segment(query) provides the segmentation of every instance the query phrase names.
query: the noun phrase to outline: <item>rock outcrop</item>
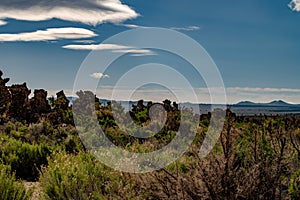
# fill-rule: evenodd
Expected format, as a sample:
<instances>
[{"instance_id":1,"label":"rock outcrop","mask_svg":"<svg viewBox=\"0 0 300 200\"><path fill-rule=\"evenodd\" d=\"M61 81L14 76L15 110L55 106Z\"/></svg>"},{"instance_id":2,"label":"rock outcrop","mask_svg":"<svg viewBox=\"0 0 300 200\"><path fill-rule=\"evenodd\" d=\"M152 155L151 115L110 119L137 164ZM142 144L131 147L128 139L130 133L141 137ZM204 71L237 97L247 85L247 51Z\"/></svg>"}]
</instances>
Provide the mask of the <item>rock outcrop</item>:
<instances>
[{"instance_id":1,"label":"rock outcrop","mask_svg":"<svg viewBox=\"0 0 300 200\"><path fill-rule=\"evenodd\" d=\"M0 124L7 121L8 114L10 102L11 102L11 95L7 86L6 87L6 83L11 79L7 78L4 78L3 80L2 76L3 74L1 70L0 71Z\"/></svg>"},{"instance_id":2,"label":"rock outcrop","mask_svg":"<svg viewBox=\"0 0 300 200\"><path fill-rule=\"evenodd\" d=\"M65 95L63 90L57 93L56 94L57 98L55 104L55 109L62 110L68 110L70 101L69 101Z\"/></svg>"},{"instance_id":3,"label":"rock outcrop","mask_svg":"<svg viewBox=\"0 0 300 200\"><path fill-rule=\"evenodd\" d=\"M98 109L99 109L99 100L95 95L95 94L90 91L80 91L76 93L79 98L74 101L73 104L73 110L77 111L76 112L76 114L82 115L91 116L94 111Z\"/></svg>"},{"instance_id":4,"label":"rock outcrop","mask_svg":"<svg viewBox=\"0 0 300 200\"><path fill-rule=\"evenodd\" d=\"M20 85L18 84L13 85L9 87L9 90L11 94L11 104L9 108L9 116L14 119L18 121L25 122L27 122L28 116L29 118L30 109L29 96L31 92L32 91L28 89L26 83L24 83Z\"/></svg>"},{"instance_id":5,"label":"rock outcrop","mask_svg":"<svg viewBox=\"0 0 300 200\"><path fill-rule=\"evenodd\" d=\"M51 108L48 102L47 97L47 91L43 90L44 89L40 89L38 90L34 90L34 97L30 100L31 114L31 120L32 122L36 122L45 114L49 113L51 110Z\"/></svg>"},{"instance_id":6,"label":"rock outcrop","mask_svg":"<svg viewBox=\"0 0 300 200\"><path fill-rule=\"evenodd\" d=\"M72 106L69 105L70 103L63 90L57 93L55 98L49 98L51 105L49 103L47 97L47 91L42 89L38 89L34 90L34 95L30 100L29 96L32 91L27 87L26 83L20 84L15 84L11 86L6 86L6 85L10 78L2 78L3 73L0 69L0 125L1 125L9 121L16 121L28 124L29 123L36 123L42 120L46 120L54 125L69 124L74 125ZM86 98L92 98L92 108L100 109L100 100L91 92L84 92L78 93L81 100L84 102Z\"/></svg>"}]
</instances>

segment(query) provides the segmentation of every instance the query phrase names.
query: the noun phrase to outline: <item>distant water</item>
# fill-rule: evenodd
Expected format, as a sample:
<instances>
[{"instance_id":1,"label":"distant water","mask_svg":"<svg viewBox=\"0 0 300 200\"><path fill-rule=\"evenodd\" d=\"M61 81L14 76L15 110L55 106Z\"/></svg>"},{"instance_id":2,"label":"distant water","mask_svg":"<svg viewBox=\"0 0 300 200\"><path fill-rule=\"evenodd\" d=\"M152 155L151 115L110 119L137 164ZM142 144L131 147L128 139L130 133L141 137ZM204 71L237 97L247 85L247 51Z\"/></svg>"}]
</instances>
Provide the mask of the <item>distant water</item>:
<instances>
[{"instance_id":1,"label":"distant water","mask_svg":"<svg viewBox=\"0 0 300 200\"><path fill-rule=\"evenodd\" d=\"M230 105L229 107L231 111L235 113L239 116L246 116L265 115L269 115L273 116L278 115L299 115L300 117L300 105L250 105L246 106L234 105ZM182 103L178 105L182 110L182 108L187 109L191 109L196 114L207 114L207 113L212 111L212 106L213 105L207 104L200 104L186 103ZM132 105L136 105L136 102L124 102L124 101L120 103L127 113L132 107ZM213 107L216 108L226 108L226 106L224 105L214 105Z\"/></svg>"},{"instance_id":2,"label":"distant water","mask_svg":"<svg viewBox=\"0 0 300 200\"><path fill-rule=\"evenodd\" d=\"M263 104L259 104L250 102L242 102L238 104L230 105L229 107L231 111L235 113L239 116L244 116L267 115L271 116L280 115L295 115L300 116L300 105L296 104L289 104L282 101L274 101L272 102ZM212 111L212 105L208 104L181 103L179 105L180 109L191 109L196 114L206 114ZM119 102L126 112L132 109L132 105L136 105L138 103L135 101L121 101ZM101 104L107 105L107 102L110 102L110 100L101 99ZM214 105L213 108L224 108L224 105ZM72 105L72 101L77 98L67 97ZM144 104L146 105L147 103L145 100Z\"/></svg>"}]
</instances>

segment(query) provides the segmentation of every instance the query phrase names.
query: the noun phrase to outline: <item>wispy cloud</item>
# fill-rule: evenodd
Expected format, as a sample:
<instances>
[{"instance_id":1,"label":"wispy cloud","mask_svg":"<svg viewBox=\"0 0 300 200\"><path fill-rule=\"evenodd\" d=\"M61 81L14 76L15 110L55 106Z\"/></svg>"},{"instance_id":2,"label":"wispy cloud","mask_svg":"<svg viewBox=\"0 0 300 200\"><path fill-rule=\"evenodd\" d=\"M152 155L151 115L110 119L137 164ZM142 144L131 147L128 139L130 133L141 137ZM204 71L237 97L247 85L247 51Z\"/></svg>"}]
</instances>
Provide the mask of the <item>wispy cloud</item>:
<instances>
[{"instance_id":1,"label":"wispy cloud","mask_svg":"<svg viewBox=\"0 0 300 200\"><path fill-rule=\"evenodd\" d=\"M109 75L98 72L94 73L93 72L90 76L93 78L100 79L105 78L109 78L110 76Z\"/></svg>"},{"instance_id":2,"label":"wispy cloud","mask_svg":"<svg viewBox=\"0 0 300 200\"><path fill-rule=\"evenodd\" d=\"M296 11L300 11L300 0L292 0L288 5L292 10Z\"/></svg>"},{"instance_id":3,"label":"wispy cloud","mask_svg":"<svg viewBox=\"0 0 300 200\"><path fill-rule=\"evenodd\" d=\"M23 1L25 0L0 0L0 19L12 18L17 20L38 21L47 20L55 18L63 20L70 21L78 22L86 24L95 25L100 24L106 22L119 23L129 19L135 18L140 15L131 8L123 3L119 0L57 0L53 1L37 0Z\"/></svg>"},{"instance_id":4,"label":"wispy cloud","mask_svg":"<svg viewBox=\"0 0 300 200\"><path fill-rule=\"evenodd\" d=\"M188 26L186 27L172 27L168 28L171 29L179 31L194 31L199 30L202 28L198 26ZM117 24L117 25L133 29L136 28L149 28L146 26L139 25L133 24Z\"/></svg>"},{"instance_id":5,"label":"wispy cloud","mask_svg":"<svg viewBox=\"0 0 300 200\"><path fill-rule=\"evenodd\" d=\"M77 50L119 50L128 49L132 48L132 47L120 45L114 44L88 44L90 45L83 44L85 45L79 44L75 44L71 45L67 45L63 46L63 48Z\"/></svg>"},{"instance_id":6,"label":"wispy cloud","mask_svg":"<svg viewBox=\"0 0 300 200\"><path fill-rule=\"evenodd\" d=\"M87 44L91 44L95 42L94 40L75 40L72 42L76 43Z\"/></svg>"},{"instance_id":7,"label":"wispy cloud","mask_svg":"<svg viewBox=\"0 0 300 200\"><path fill-rule=\"evenodd\" d=\"M117 25L125 27L134 29L135 28L146 28L146 26L144 26L133 24L117 24Z\"/></svg>"},{"instance_id":8,"label":"wispy cloud","mask_svg":"<svg viewBox=\"0 0 300 200\"><path fill-rule=\"evenodd\" d=\"M192 31L199 30L202 28L198 26L189 26L187 27L171 27L170 29L181 31Z\"/></svg>"},{"instance_id":9,"label":"wispy cloud","mask_svg":"<svg viewBox=\"0 0 300 200\"><path fill-rule=\"evenodd\" d=\"M62 47L66 49L79 50L97 50L102 51L100 50L105 50L117 53L131 53L131 56L138 56L155 55L155 53L153 51L145 49L140 49L136 47L120 45L116 44L85 44L81 45L74 44L70 45L66 45Z\"/></svg>"},{"instance_id":10,"label":"wispy cloud","mask_svg":"<svg viewBox=\"0 0 300 200\"><path fill-rule=\"evenodd\" d=\"M8 23L6 21L0 20L0 26L6 25Z\"/></svg>"},{"instance_id":11,"label":"wispy cloud","mask_svg":"<svg viewBox=\"0 0 300 200\"><path fill-rule=\"evenodd\" d=\"M82 28L75 28L69 27L67 28L51 28L44 30L38 30L34 32L13 33L11 34L0 34L0 42L8 42L21 41L25 42L34 41L50 41L62 39L69 39L84 38L88 38L93 37L98 35L89 30Z\"/></svg>"},{"instance_id":12,"label":"wispy cloud","mask_svg":"<svg viewBox=\"0 0 300 200\"><path fill-rule=\"evenodd\" d=\"M226 89L229 91L240 92L270 92L282 93L283 92L287 93L291 93L295 92L300 93L300 89L286 88L253 88L243 87L245 88L239 87L231 87Z\"/></svg>"}]
</instances>

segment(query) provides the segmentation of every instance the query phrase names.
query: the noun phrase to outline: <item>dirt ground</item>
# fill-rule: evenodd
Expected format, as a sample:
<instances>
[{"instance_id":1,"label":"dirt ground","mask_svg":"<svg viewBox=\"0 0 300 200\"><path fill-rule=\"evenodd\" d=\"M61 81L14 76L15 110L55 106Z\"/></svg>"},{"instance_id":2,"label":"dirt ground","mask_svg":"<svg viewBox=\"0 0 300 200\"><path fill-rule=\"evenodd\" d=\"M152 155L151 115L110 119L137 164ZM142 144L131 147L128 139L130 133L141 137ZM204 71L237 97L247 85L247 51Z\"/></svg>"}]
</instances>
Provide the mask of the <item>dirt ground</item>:
<instances>
[{"instance_id":1,"label":"dirt ground","mask_svg":"<svg viewBox=\"0 0 300 200\"><path fill-rule=\"evenodd\" d=\"M32 200L39 200L41 195L40 183L38 182L25 182L24 184L26 189L30 189L32 188L34 192L33 191Z\"/></svg>"}]
</instances>

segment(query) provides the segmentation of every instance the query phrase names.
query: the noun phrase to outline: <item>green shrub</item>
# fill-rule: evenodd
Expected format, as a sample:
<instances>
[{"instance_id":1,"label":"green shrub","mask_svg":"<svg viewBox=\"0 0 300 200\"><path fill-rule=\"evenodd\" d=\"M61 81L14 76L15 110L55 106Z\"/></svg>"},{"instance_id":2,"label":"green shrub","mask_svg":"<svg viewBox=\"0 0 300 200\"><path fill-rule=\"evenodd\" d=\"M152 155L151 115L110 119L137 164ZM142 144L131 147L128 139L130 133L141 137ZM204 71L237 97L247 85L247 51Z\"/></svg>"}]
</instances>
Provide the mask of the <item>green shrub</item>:
<instances>
[{"instance_id":1,"label":"green shrub","mask_svg":"<svg viewBox=\"0 0 300 200\"><path fill-rule=\"evenodd\" d=\"M300 169L298 169L293 175L291 179L290 178L289 191L288 189L291 199L296 200L296 199L300 199Z\"/></svg>"},{"instance_id":2,"label":"green shrub","mask_svg":"<svg viewBox=\"0 0 300 200\"><path fill-rule=\"evenodd\" d=\"M80 153L76 155L72 155L64 153L58 153L53 156L53 159L49 159L49 163L48 167L43 168L41 173L40 180L41 186L45 199L59 199L63 200L76 199L107 199L105 198L115 199L119 197L126 198L126 194L122 195L119 193L130 184L125 184L121 175L107 168L97 161L88 153Z\"/></svg>"},{"instance_id":3,"label":"green shrub","mask_svg":"<svg viewBox=\"0 0 300 200\"><path fill-rule=\"evenodd\" d=\"M6 165L10 165L13 172L15 172L16 177L30 181L34 181L38 179L40 167L47 164L47 156L50 155L51 149L47 146L42 144L40 145L32 145L10 138L4 136L0 138L0 161Z\"/></svg>"},{"instance_id":4,"label":"green shrub","mask_svg":"<svg viewBox=\"0 0 300 200\"><path fill-rule=\"evenodd\" d=\"M65 140L62 147L63 147L66 152L69 153L77 153L81 151L84 151L84 147L78 135L68 135L68 136Z\"/></svg>"},{"instance_id":5,"label":"green shrub","mask_svg":"<svg viewBox=\"0 0 300 200\"><path fill-rule=\"evenodd\" d=\"M11 175L11 172L9 167L4 165L0 165L0 199L3 200L27 200L31 198L32 192L31 190L27 191L26 190L24 186L21 182L17 181L16 180L14 175Z\"/></svg>"},{"instance_id":6,"label":"green shrub","mask_svg":"<svg viewBox=\"0 0 300 200\"><path fill-rule=\"evenodd\" d=\"M16 130L16 127L14 123L9 121L9 123L8 121L5 125L4 123L4 133L9 134L10 134L11 130Z\"/></svg>"}]
</instances>

